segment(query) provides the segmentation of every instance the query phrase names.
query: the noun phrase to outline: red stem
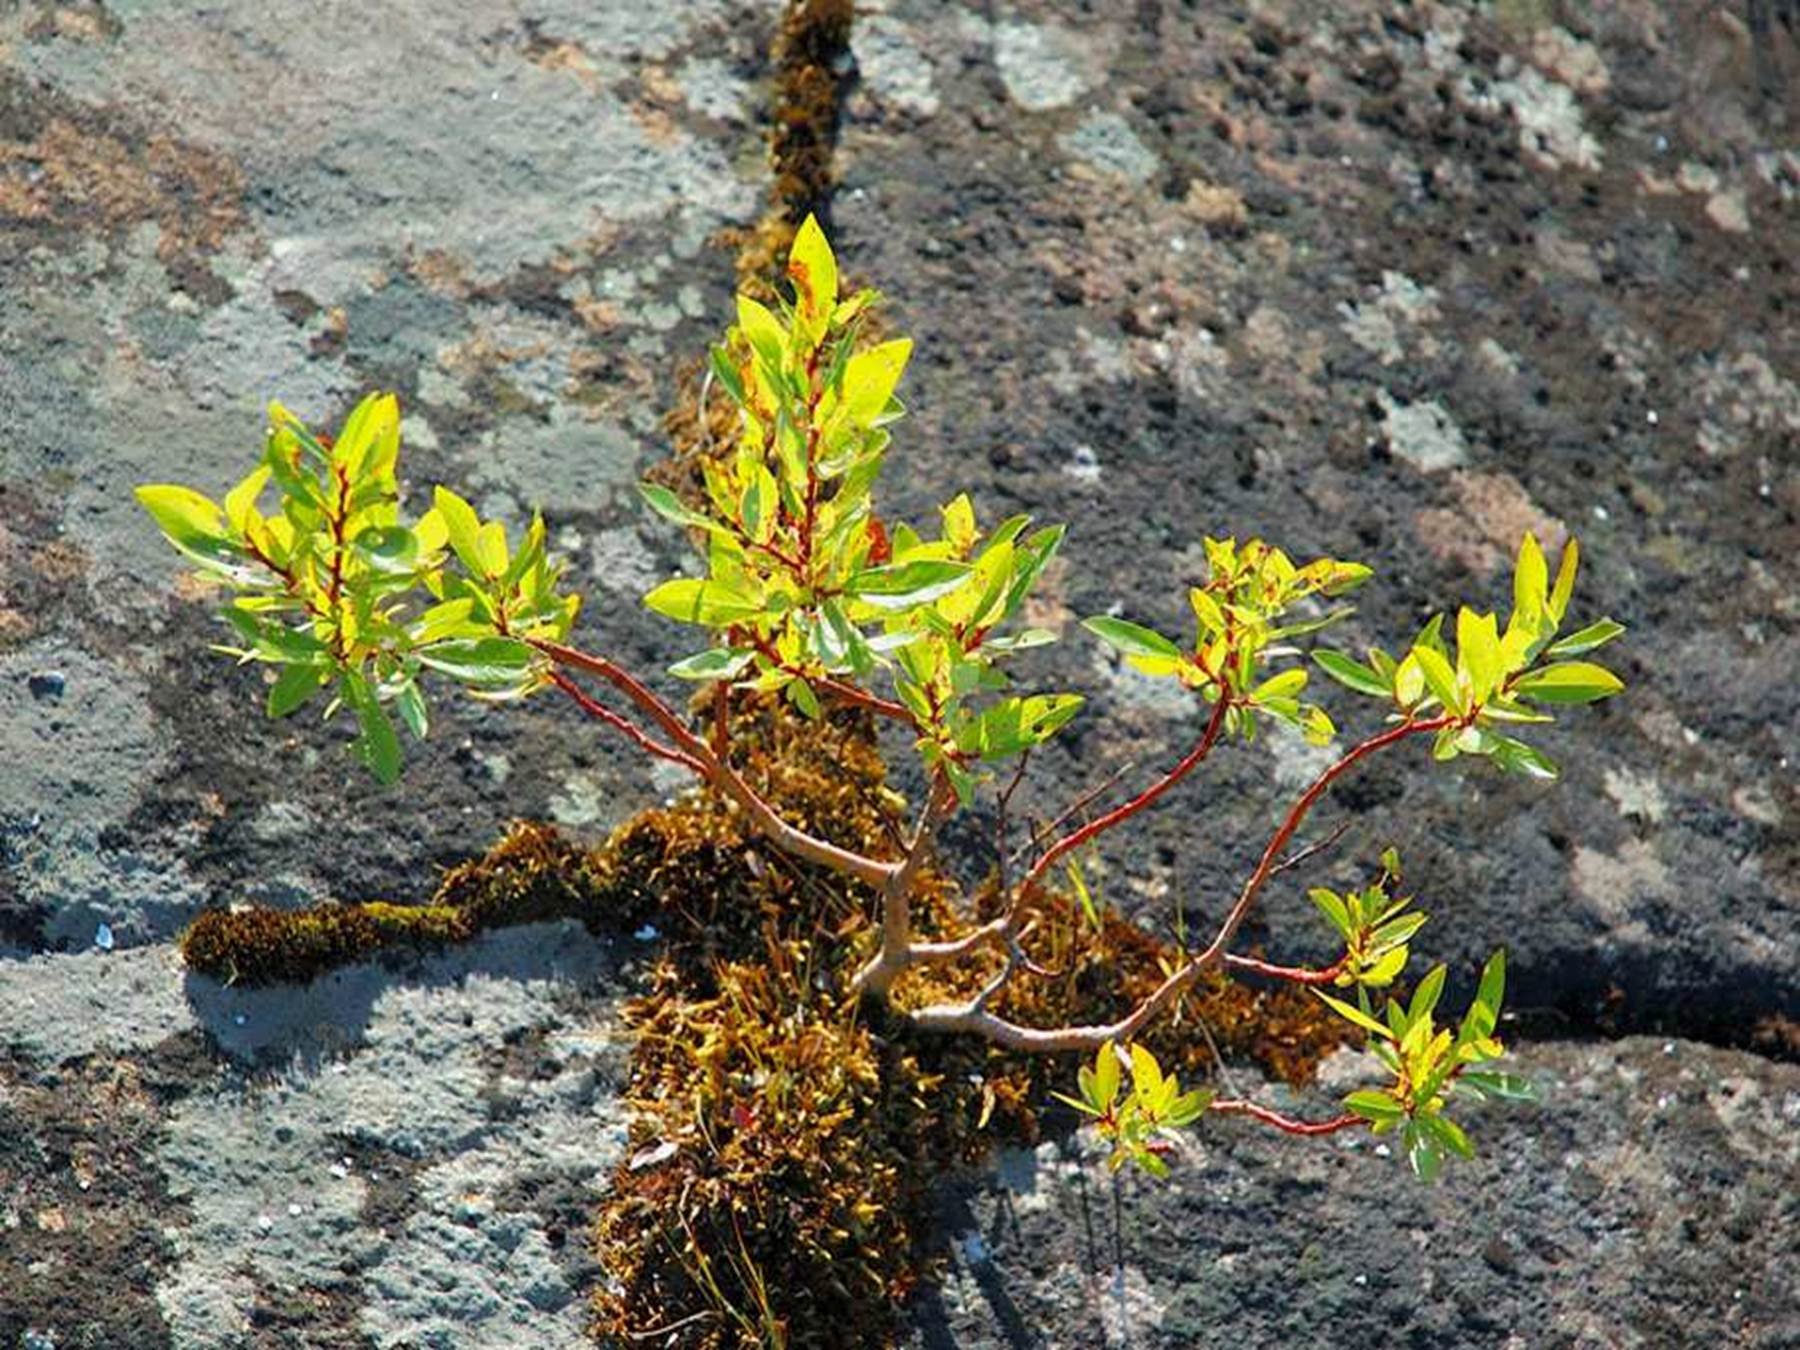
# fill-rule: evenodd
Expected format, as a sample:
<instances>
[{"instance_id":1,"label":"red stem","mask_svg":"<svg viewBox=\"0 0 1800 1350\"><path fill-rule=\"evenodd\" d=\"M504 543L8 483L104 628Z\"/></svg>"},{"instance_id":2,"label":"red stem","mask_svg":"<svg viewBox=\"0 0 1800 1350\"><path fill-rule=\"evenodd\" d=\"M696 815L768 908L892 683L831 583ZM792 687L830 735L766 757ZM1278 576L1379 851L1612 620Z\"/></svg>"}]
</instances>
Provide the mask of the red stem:
<instances>
[{"instance_id":1,"label":"red stem","mask_svg":"<svg viewBox=\"0 0 1800 1350\"><path fill-rule=\"evenodd\" d=\"M574 701L583 712L613 727L650 754L680 764L697 773L704 774L705 766L691 756L654 740L626 718L596 701L565 675L554 670L548 673L548 679Z\"/></svg>"},{"instance_id":2,"label":"red stem","mask_svg":"<svg viewBox=\"0 0 1800 1350\"><path fill-rule=\"evenodd\" d=\"M1163 777L1123 804L1063 836L1048 847L1020 883L1019 895L1027 894L1059 858L1152 804L1181 781L1207 757L1221 733L1230 702L1227 697L1220 697L1200 739L1189 753Z\"/></svg>"},{"instance_id":3,"label":"red stem","mask_svg":"<svg viewBox=\"0 0 1800 1350\"><path fill-rule=\"evenodd\" d=\"M1348 957L1341 958L1331 966L1321 969L1281 966L1250 957L1227 953L1222 959L1227 967L1307 986L1320 986L1332 983L1344 970Z\"/></svg>"},{"instance_id":4,"label":"red stem","mask_svg":"<svg viewBox=\"0 0 1800 1350\"><path fill-rule=\"evenodd\" d=\"M1319 1136L1332 1134L1365 1123L1361 1117L1348 1113L1324 1121L1308 1122L1294 1119L1250 1101L1234 1099L1214 1102L1207 1108L1211 1113L1246 1115L1290 1135L1301 1136Z\"/></svg>"}]
</instances>

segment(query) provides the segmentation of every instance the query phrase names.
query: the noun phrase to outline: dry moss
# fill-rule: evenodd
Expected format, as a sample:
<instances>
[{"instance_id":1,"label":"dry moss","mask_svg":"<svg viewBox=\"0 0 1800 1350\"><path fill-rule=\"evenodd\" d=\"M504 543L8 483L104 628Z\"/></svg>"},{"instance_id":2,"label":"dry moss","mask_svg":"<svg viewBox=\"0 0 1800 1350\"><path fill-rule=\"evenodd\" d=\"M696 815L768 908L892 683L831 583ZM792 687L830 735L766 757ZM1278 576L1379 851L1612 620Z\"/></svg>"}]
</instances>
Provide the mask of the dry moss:
<instances>
[{"instance_id":1,"label":"dry moss","mask_svg":"<svg viewBox=\"0 0 1800 1350\"><path fill-rule=\"evenodd\" d=\"M939 1260L930 1243L930 1179L1003 1143L1035 1141L1047 1092L1074 1078L1068 1058L1017 1056L968 1039L921 1036L887 1011L858 1007L846 985L874 941L874 896L865 888L774 851L715 793L699 791L626 822L599 849L582 850L547 827L519 824L488 854L448 873L429 906L333 905L295 912L254 909L205 915L183 936L183 955L197 970L246 983L307 980L340 963L455 941L505 924L568 916L615 933L653 920L667 938L647 991L627 1011L638 1037L626 1097L633 1114L633 1157L618 1169L596 1224L597 1249L608 1282L595 1303L600 1331L622 1336L680 1323L682 1346L878 1347L895 1340L897 1308ZM848 709L806 724L772 700L740 699L729 717L734 764L789 819L837 844L892 858L903 806L889 789L868 715ZM996 1009L1034 1026L1114 1019L1155 986L1178 951L1115 915L1088 928L1069 898L1052 893L1036 897L1032 955L1056 977L1021 976L998 997ZM1215 1068L1212 1046L1297 1082L1344 1036L1304 995L1285 988L1259 990L1212 975L1148 1036L1159 1057L1198 1078ZM922 931L952 936L997 903L991 886L963 914L948 879L927 871L915 905ZM980 961L908 974L894 992L899 1006L967 995L992 968Z\"/></svg>"},{"instance_id":2,"label":"dry moss","mask_svg":"<svg viewBox=\"0 0 1800 1350\"><path fill-rule=\"evenodd\" d=\"M788 0L773 47L774 91L770 130L771 202L767 211L742 242L736 261L740 288L764 300L772 297L799 224L810 214L825 215L834 181L832 164L843 96L850 68L850 40L854 14L853 0Z\"/></svg>"},{"instance_id":3,"label":"dry moss","mask_svg":"<svg viewBox=\"0 0 1800 1350\"><path fill-rule=\"evenodd\" d=\"M598 1254L609 1279L596 1304L602 1333L638 1335L680 1324L682 1346L878 1347L894 1343L896 1309L939 1260L929 1241L930 1179L1003 1143L1035 1141L1047 1090L1073 1080L1069 1058L1017 1056L968 1039L922 1036L883 1010L859 1008L845 987L873 940L868 893L767 852L725 804L703 793L676 812L693 846L655 857L671 819L622 831L607 851L638 829L634 865L648 869L670 945L647 994L628 1010L638 1036L628 1097L634 1111L632 1159L618 1169L597 1223ZM771 800L839 842L892 857L892 833L872 734L858 717L808 727L766 704L738 718L734 731ZM996 1006L1037 1026L1117 1017L1151 989L1180 953L1115 915L1087 930L1067 896L1038 897L1035 954L1058 978L1021 977ZM1148 1039L1163 1059L1203 1078L1215 1068L1212 1046L1298 1082L1343 1035L1302 993L1254 989L1219 976L1206 979ZM907 977L895 993L902 1004L967 995L991 968L976 964ZM966 926L947 880L928 873L916 905L923 929L947 936Z\"/></svg>"},{"instance_id":4,"label":"dry moss","mask_svg":"<svg viewBox=\"0 0 1800 1350\"><path fill-rule=\"evenodd\" d=\"M603 880L597 861L546 826L520 822L485 855L447 873L429 905L409 906L380 902L329 904L297 910L253 906L204 912L182 933L178 949L189 968L225 983L252 985L307 982L336 967L393 952L417 951L468 940L486 929L556 918L575 917L596 928L606 926L616 911L616 897Z\"/></svg>"}]
</instances>

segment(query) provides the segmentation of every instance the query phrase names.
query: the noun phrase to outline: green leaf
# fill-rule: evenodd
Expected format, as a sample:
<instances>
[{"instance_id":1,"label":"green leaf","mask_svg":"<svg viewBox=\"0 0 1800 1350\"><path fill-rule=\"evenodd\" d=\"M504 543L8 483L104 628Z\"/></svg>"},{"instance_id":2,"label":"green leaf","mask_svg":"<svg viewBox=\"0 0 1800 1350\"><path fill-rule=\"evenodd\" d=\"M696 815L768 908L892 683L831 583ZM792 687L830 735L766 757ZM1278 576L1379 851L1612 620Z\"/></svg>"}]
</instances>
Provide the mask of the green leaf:
<instances>
[{"instance_id":1,"label":"green leaf","mask_svg":"<svg viewBox=\"0 0 1800 1350\"><path fill-rule=\"evenodd\" d=\"M663 486L641 481L636 487L644 500L656 513L673 522L684 526L730 535L729 529L718 521L686 506L673 491Z\"/></svg>"},{"instance_id":2,"label":"green leaf","mask_svg":"<svg viewBox=\"0 0 1800 1350\"><path fill-rule=\"evenodd\" d=\"M750 651L720 648L706 651L687 657L669 667L669 673L686 680L707 681L736 678L752 661L754 653Z\"/></svg>"},{"instance_id":3,"label":"green leaf","mask_svg":"<svg viewBox=\"0 0 1800 1350\"><path fill-rule=\"evenodd\" d=\"M1113 1105L1117 1098L1122 1076L1120 1061L1114 1043L1108 1040L1097 1053L1094 1068L1095 1101L1103 1110Z\"/></svg>"},{"instance_id":4,"label":"green leaf","mask_svg":"<svg viewBox=\"0 0 1800 1350\"><path fill-rule=\"evenodd\" d=\"M1561 558L1557 577L1548 601L1548 610L1554 622L1560 624L1565 614L1572 593L1579 562L1579 548L1576 540L1570 537Z\"/></svg>"},{"instance_id":5,"label":"green leaf","mask_svg":"<svg viewBox=\"0 0 1800 1350\"><path fill-rule=\"evenodd\" d=\"M1411 654L1423 676L1426 684L1447 712L1461 714L1464 710L1458 697L1455 675L1446 657L1431 646L1415 646Z\"/></svg>"},{"instance_id":6,"label":"green leaf","mask_svg":"<svg viewBox=\"0 0 1800 1350\"><path fill-rule=\"evenodd\" d=\"M1480 615L1464 606L1458 613L1457 634L1459 663L1470 677L1470 696L1476 702L1484 702L1501 681L1505 672L1495 614Z\"/></svg>"},{"instance_id":7,"label":"green leaf","mask_svg":"<svg viewBox=\"0 0 1800 1350\"><path fill-rule=\"evenodd\" d=\"M791 704L809 720L818 720L822 715L822 708L816 695L806 679L796 678L785 685L784 692Z\"/></svg>"},{"instance_id":8,"label":"green leaf","mask_svg":"<svg viewBox=\"0 0 1800 1350\"><path fill-rule=\"evenodd\" d=\"M668 581L655 588L644 597L645 606L655 612L680 621L715 627L727 626L763 613L763 604L720 582L681 578Z\"/></svg>"},{"instance_id":9,"label":"green leaf","mask_svg":"<svg viewBox=\"0 0 1800 1350\"><path fill-rule=\"evenodd\" d=\"M784 365L788 334L781 323L768 308L749 296L740 293L737 298L738 327L755 352L766 373L771 376L778 375Z\"/></svg>"},{"instance_id":10,"label":"green leaf","mask_svg":"<svg viewBox=\"0 0 1800 1350\"><path fill-rule=\"evenodd\" d=\"M1201 632L1203 641L1224 632L1228 626L1224 613L1217 600L1206 589L1195 587L1189 591L1190 604Z\"/></svg>"},{"instance_id":11,"label":"green leaf","mask_svg":"<svg viewBox=\"0 0 1800 1350\"><path fill-rule=\"evenodd\" d=\"M393 784L400 775L402 759L398 737L392 722L360 671L345 671L345 700L358 718L360 733L351 748L382 785Z\"/></svg>"},{"instance_id":12,"label":"green leaf","mask_svg":"<svg viewBox=\"0 0 1800 1350\"><path fill-rule=\"evenodd\" d=\"M482 577L484 572L480 541L480 521L473 508L460 496L448 488L439 485L434 492L434 505L445 523L449 544L471 576Z\"/></svg>"},{"instance_id":13,"label":"green leaf","mask_svg":"<svg viewBox=\"0 0 1800 1350\"><path fill-rule=\"evenodd\" d=\"M364 557L374 571L387 575L404 575L414 571L418 558L418 541L412 530L400 525L370 527L360 532L353 543L355 547Z\"/></svg>"},{"instance_id":14,"label":"green leaf","mask_svg":"<svg viewBox=\"0 0 1800 1350\"><path fill-rule=\"evenodd\" d=\"M1419 1128L1419 1121L1409 1121L1403 1136L1403 1145L1409 1165L1420 1180L1428 1182L1434 1181L1441 1171L1443 1153L1428 1134Z\"/></svg>"},{"instance_id":15,"label":"green leaf","mask_svg":"<svg viewBox=\"0 0 1800 1350\"><path fill-rule=\"evenodd\" d=\"M1490 1037L1497 1025L1504 992L1505 974L1505 957L1504 948L1495 952L1484 967L1476 996L1459 1026L1457 1038L1458 1044L1472 1044Z\"/></svg>"},{"instance_id":16,"label":"green leaf","mask_svg":"<svg viewBox=\"0 0 1800 1350\"><path fill-rule=\"evenodd\" d=\"M466 685L480 689L515 687L531 671L536 659L533 649L523 642L510 638L496 636L467 639L452 639L418 649L416 655L421 663Z\"/></svg>"},{"instance_id":17,"label":"green leaf","mask_svg":"<svg viewBox=\"0 0 1800 1350\"><path fill-rule=\"evenodd\" d=\"M1404 1117L1406 1113L1401 1103L1387 1091L1369 1089L1353 1092L1342 1100L1347 1110L1373 1123L1396 1122Z\"/></svg>"},{"instance_id":18,"label":"green leaf","mask_svg":"<svg viewBox=\"0 0 1800 1350\"><path fill-rule=\"evenodd\" d=\"M1082 621L1083 627L1125 655L1179 659L1182 655L1180 647L1153 630L1112 616L1096 616Z\"/></svg>"},{"instance_id":19,"label":"green leaf","mask_svg":"<svg viewBox=\"0 0 1800 1350\"><path fill-rule=\"evenodd\" d=\"M1522 536L1514 573L1514 622L1530 623L1547 602L1548 574L1546 559L1534 534L1527 532Z\"/></svg>"},{"instance_id":20,"label":"green leaf","mask_svg":"<svg viewBox=\"0 0 1800 1350\"><path fill-rule=\"evenodd\" d=\"M1375 671L1338 652L1329 650L1314 650L1311 654L1314 661L1326 674L1339 683L1357 692L1381 698L1388 698L1392 691L1392 683Z\"/></svg>"},{"instance_id":21,"label":"green leaf","mask_svg":"<svg viewBox=\"0 0 1800 1350\"><path fill-rule=\"evenodd\" d=\"M138 486L133 493L169 539L179 546L191 547L224 542L225 521L218 506L200 493L179 485L159 484Z\"/></svg>"},{"instance_id":22,"label":"green leaf","mask_svg":"<svg viewBox=\"0 0 1800 1350\"><path fill-rule=\"evenodd\" d=\"M1195 1089L1177 1097L1164 1117L1164 1125L1173 1128L1184 1127L1199 1119L1210 1106L1216 1095L1215 1091L1204 1089Z\"/></svg>"},{"instance_id":23,"label":"green leaf","mask_svg":"<svg viewBox=\"0 0 1800 1350\"><path fill-rule=\"evenodd\" d=\"M1131 1063L1134 1093L1141 1098L1152 1098L1163 1087L1164 1075L1154 1055L1146 1047L1133 1043L1128 1047Z\"/></svg>"},{"instance_id":24,"label":"green leaf","mask_svg":"<svg viewBox=\"0 0 1800 1350\"><path fill-rule=\"evenodd\" d=\"M1356 927L1342 898L1332 891L1323 887L1310 889L1307 893L1309 898L1345 940L1349 942L1355 935Z\"/></svg>"},{"instance_id":25,"label":"green leaf","mask_svg":"<svg viewBox=\"0 0 1800 1350\"><path fill-rule=\"evenodd\" d=\"M709 357L713 374L735 403L741 407L746 403L746 395L739 370L723 347L715 346L710 349Z\"/></svg>"},{"instance_id":26,"label":"green leaf","mask_svg":"<svg viewBox=\"0 0 1800 1350\"><path fill-rule=\"evenodd\" d=\"M809 213L796 232L787 264L787 273L795 288L800 310L815 333L822 332L836 308L838 289L838 270L829 244L815 217Z\"/></svg>"},{"instance_id":27,"label":"green leaf","mask_svg":"<svg viewBox=\"0 0 1800 1350\"><path fill-rule=\"evenodd\" d=\"M230 490L224 500L224 513L233 530L239 534L243 534L255 503L272 475L268 465L262 464Z\"/></svg>"},{"instance_id":28,"label":"green leaf","mask_svg":"<svg viewBox=\"0 0 1800 1350\"><path fill-rule=\"evenodd\" d=\"M1442 1152L1454 1153L1463 1158L1472 1160L1475 1156L1475 1150L1462 1129L1455 1122L1437 1114L1420 1114L1415 1119L1415 1125L1431 1138L1434 1145Z\"/></svg>"},{"instance_id":29,"label":"green leaf","mask_svg":"<svg viewBox=\"0 0 1800 1350\"><path fill-rule=\"evenodd\" d=\"M1486 752L1492 761L1503 771L1546 781L1554 781L1559 775L1559 768L1549 757L1536 748L1516 739L1489 731L1489 744Z\"/></svg>"},{"instance_id":30,"label":"green leaf","mask_svg":"<svg viewBox=\"0 0 1800 1350\"><path fill-rule=\"evenodd\" d=\"M1312 992L1345 1019L1383 1039L1390 1040L1398 1039L1396 1035L1391 1029L1356 1007L1315 988Z\"/></svg>"},{"instance_id":31,"label":"green leaf","mask_svg":"<svg viewBox=\"0 0 1800 1350\"><path fill-rule=\"evenodd\" d=\"M401 718L417 741L423 741L428 737L429 719L423 695L416 680L409 680L396 695L395 704Z\"/></svg>"},{"instance_id":32,"label":"green leaf","mask_svg":"<svg viewBox=\"0 0 1800 1350\"><path fill-rule=\"evenodd\" d=\"M878 418L886 409L910 356L912 344L910 339L897 339L853 355L847 364L844 380L844 405L854 423L865 426Z\"/></svg>"},{"instance_id":33,"label":"green leaf","mask_svg":"<svg viewBox=\"0 0 1800 1350\"><path fill-rule=\"evenodd\" d=\"M1609 618L1604 618L1556 642L1547 648L1545 654L1550 657L1557 658L1581 655L1599 648L1627 631L1625 626Z\"/></svg>"},{"instance_id":34,"label":"green leaf","mask_svg":"<svg viewBox=\"0 0 1800 1350\"><path fill-rule=\"evenodd\" d=\"M332 674L331 666L295 663L286 665L270 690L267 699L267 714L272 718L280 718L293 712L310 699Z\"/></svg>"},{"instance_id":35,"label":"green leaf","mask_svg":"<svg viewBox=\"0 0 1800 1350\"><path fill-rule=\"evenodd\" d=\"M1489 1096L1505 1101L1535 1102L1540 1099L1540 1093L1532 1082L1518 1075L1492 1070L1465 1070L1457 1079L1458 1084L1466 1084Z\"/></svg>"},{"instance_id":36,"label":"green leaf","mask_svg":"<svg viewBox=\"0 0 1800 1350\"><path fill-rule=\"evenodd\" d=\"M867 569L851 577L845 589L865 603L884 610L903 610L929 603L957 589L973 571L968 564L944 560L918 559L912 561Z\"/></svg>"},{"instance_id":37,"label":"green leaf","mask_svg":"<svg viewBox=\"0 0 1800 1350\"><path fill-rule=\"evenodd\" d=\"M1440 964L1427 973L1416 988L1408 1009L1407 1020L1410 1027L1432 1013L1441 997L1447 976L1447 966Z\"/></svg>"},{"instance_id":38,"label":"green leaf","mask_svg":"<svg viewBox=\"0 0 1800 1350\"><path fill-rule=\"evenodd\" d=\"M1259 684L1249 695L1250 701L1259 703L1292 698L1306 685L1307 671L1299 668L1291 668L1275 675Z\"/></svg>"},{"instance_id":39,"label":"green leaf","mask_svg":"<svg viewBox=\"0 0 1800 1350\"><path fill-rule=\"evenodd\" d=\"M1559 662L1525 674L1514 684L1514 692L1520 696L1551 704L1585 704L1612 696L1623 688L1623 683L1616 675L1600 666L1585 662Z\"/></svg>"}]
</instances>

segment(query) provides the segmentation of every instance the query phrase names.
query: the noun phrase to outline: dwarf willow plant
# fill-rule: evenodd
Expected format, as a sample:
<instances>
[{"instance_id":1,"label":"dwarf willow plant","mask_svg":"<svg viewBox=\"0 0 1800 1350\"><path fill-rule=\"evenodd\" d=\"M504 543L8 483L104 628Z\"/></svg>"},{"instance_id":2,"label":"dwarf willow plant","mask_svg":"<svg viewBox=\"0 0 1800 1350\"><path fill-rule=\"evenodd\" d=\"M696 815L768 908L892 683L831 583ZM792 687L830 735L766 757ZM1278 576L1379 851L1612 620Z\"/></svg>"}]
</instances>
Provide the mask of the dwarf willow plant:
<instances>
[{"instance_id":1,"label":"dwarf willow plant","mask_svg":"<svg viewBox=\"0 0 1800 1350\"><path fill-rule=\"evenodd\" d=\"M1552 779L1555 765L1517 733L1552 719L1548 709L1610 697L1621 682L1582 657L1624 631L1607 619L1561 637L1580 555L1571 540L1553 577L1534 537L1521 542L1509 620L1467 609L1431 620L1398 655L1313 650L1313 665L1377 711L1386 726L1345 749L1294 800L1204 945L1187 943L1154 992L1114 1024L1034 1028L1001 1017L989 1005L1010 982L1046 974L1029 954L1029 903L1061 860L1085 896L1074 852L1161 798L1225 740L1253 741L1266 721L1285 722L1318 746L1336 740L1334 720L1307 697L1311 673L1295 645L1350 613L1322 607L1368 580L1367 566L1326 558L1300 564L1262 540L1205 539L1208 580L1190 590L1193 636L1181 641L1120 617L1091 617L1084 626L1137 670L1189 690L1200 716L1194 745L1150 785L1102 813L1087 793L1003 894L999 916L948 939L922 941L912 925L913 886L940 825L986 790L1010 795L1027 753L1059 732L1083 702L1074 692L1015 693L1008 667L1054 634L1016 622L1065 535L1019 514L983 529L967 494L947 502L928 530L882 520L872 497L902 408L895 396L911 343L863 340L876 292L840 295L838 267L817 223L800 228L787 266L794 297L777 311L740 296L736 323L712 355L713 379L741 412L738 442L704 463L704 501L690 505L665 487L643 486L649 507L704 539L704 575L668 579L644 597L649 609L700 631L700 649L671 668L678 678L711 683L721 713L729 688L779 695L810 718L828 701L853 703L906 728L921 755L929 786L899 857L874 857L837 846L786 821L732 766L720 728L704 729L610 658L568 644L579 603L547 555L541 516L516 540L445 486L409 521L396 477L400 412L391 394L364 399L330 440L275 403L261 463L218 503L184 486L142 486L137 495L176 548L223 588L233 656L277 667L267 710L282 717L315 700L355 717L354 752L383 783L401 773L399 723L419 739L429 730L423 680L437 676L482 699L515 699L552 686L649 755L684 766L728 798L778 847L878 891L879 933L852 987L880 1000L907 968L1003 958L972 998L904 1012L921 1029L972 1034L1013 1050L1094 1054L1071 1100L1114 1145L1114 1159L1162 1171L1166 1134L1209 1113L1246 1115L1293 1134L1401 1129L1412 1166L1424 1177L1470 1144L1443 1109L1453 1095L1527 1096L1526 1084L1491 1068L1504 981L1503 954L1488 962L1474 1001L1453 1030L1435 1019L1447 972L1439 965L1378 1012L1371 997L1400 978L1425 915L1397 891L1400 864L1391 852L1362 891L1310 893L1344 950L1323 969L1278 965L1232 949L1264 884L1319 846L1287 852L1308 814L1336 780L1370 755L1424 737L1438 760L1480 756L1505 772ZM1134 1038L1214 966L1303 984L1364 1033L1386 1080L1348 1095L1339 1116L1311 1122L1180 1086Z\"/></svg>"}]
</instances>

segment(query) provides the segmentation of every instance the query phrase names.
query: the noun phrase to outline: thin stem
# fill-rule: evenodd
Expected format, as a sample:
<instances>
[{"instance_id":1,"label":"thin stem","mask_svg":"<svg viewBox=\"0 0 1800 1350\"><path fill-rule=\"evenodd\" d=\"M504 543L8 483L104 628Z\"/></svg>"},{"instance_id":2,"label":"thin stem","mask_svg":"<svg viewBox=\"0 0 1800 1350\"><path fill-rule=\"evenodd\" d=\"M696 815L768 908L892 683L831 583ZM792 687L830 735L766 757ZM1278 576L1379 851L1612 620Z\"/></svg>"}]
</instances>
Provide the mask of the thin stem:
<instances>
[{"instance_id":1,"label":"thin stem","mask_svg":"<svg viewBox=\"0 0 1800 1350\"><path fill-rule=\"evenodd\" d=\"M549 681L571 698L582 711L619 731L648 753L681 765L697 773L705 774L705 767L690 755L655 741L629 720L593 699L566 675L554 670L548 673Z\"/></svg>"},{"instance_id":2,"label":"thin stem","mask_svg":"<svg viewBox=\"0 0 1800 1350\"><path fill-rule=\"evenodd\" d=\"M1208 1108L1208 1112L1248 1116L1287 1134L1298 1136L1324 1136L1364 1124L1363 1118L1350 1114L1344 1114L1324 1121L1310 1122L1295 1119L1248 1100L1235 1099L1231 1100L1215 1100Z\"/></svg>"},{"instance_id":3,"label":"thin stem","mask_svg":"<svg viewBox=\"0 0 1800 1350\"><path fill-rule=\"evenodd\" d=\"M1041 847L1046 839L1112 789L1137 766L1135 761L1128 761L1116 769L1105 779L1086 791L1051 821L1041 826L1032 825L1029 839L1013 854L1011 861L1018 862L1028 851Z\"/></svg>"},{"instance_id":4,"label":"thin stem","mask_svg":"<svg viewBox=\"0 0 1800 1350\"><path fill-rule=\"evenodd\" d=\"M1348 958L1341 958L1331 966L1321 969L1284 966L1227 952L1221 960L1227 968L1261 975L1307 986L1320 986L1332 983L1344 971Z\"/></svg>"},{"instance_id":5,"label":"thin stem","mask_svg":"<svg viewBox=\"0 0 1800 1350\"><path fill-rule=\"evenodd\" d=\"M790 825L743 778L728 761L714 754L710 746L685 725L675 710L633 676L607 659L544 639L530 639L533 646L559 664L604 678L633 702L666 733L677 749L698 763L698 771L745 811L754 826L777 846L794 855L877 888L883 888L904 864L886 862L841 847Z\"/></svg>"},{"instance_id":6,"label":"thin stem","mask_svg":"<svg viewBox=\"0 0 1800 1350\"><path fill-rule=\"evenodd\" d=\"M1200 739L1187 755L1162 777L1130 800L1062 837L1048 847L1021 881L1017 895L1022 896L1028 893L1059 858L1152 804L1181 781L1207 757L1221 734L1231 698L1222 696L1217 703Z\"/></svg>"},{"instance_id":7,"label":"thin stem","mask_svg":"<svg viewBox=\"0 0 1800 1350\"><path fill-rule=\"evenodd\" d=\"M1206 967L1225 963L1228 947L1247 916L1257 894L1279 866L1279 856L1315 804L1341 776L1366 757L1410 737L1439 731L1463 720L1454 714L1403 722L1358 744L1327 768L1296 799L1209 945L1170 975L1127 1016L1111 1024L1042 1029L1021 1026L994 1015L972 1003L935 1005L912 1012L913 1024L928 1031L975 1033L1007 1049L1036 1053L1092 1052L1110 1040L1122 1044L1133 1038L1141 1028L1180 998Z\"/></svg>"}]
</instances>

